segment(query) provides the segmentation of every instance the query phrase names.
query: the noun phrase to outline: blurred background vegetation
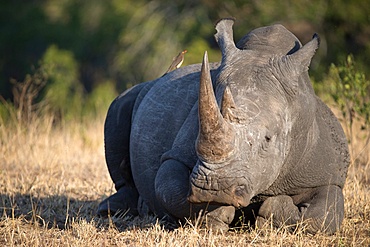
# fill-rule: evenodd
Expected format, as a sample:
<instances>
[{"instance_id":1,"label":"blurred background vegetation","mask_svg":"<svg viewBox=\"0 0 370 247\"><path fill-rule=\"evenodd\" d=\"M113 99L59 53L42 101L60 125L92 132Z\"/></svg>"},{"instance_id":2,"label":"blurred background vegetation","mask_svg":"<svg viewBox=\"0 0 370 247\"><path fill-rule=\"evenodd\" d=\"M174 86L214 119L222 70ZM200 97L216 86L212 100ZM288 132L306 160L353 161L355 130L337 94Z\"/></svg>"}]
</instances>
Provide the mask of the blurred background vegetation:
<instances>
[{"instance_id":1,"label":"blurred background vegetation","mask_svg":"<svg viewBox=\"0 0 370 247\"><path fill-rule=\"evenodd\" d=\"M356 69L353 73L362 75L355 83L365 83L370 73L370 0L263 0L236 0L232 1L216 0L165 0L161 1L129 0L14 0L0 2L0 114L3 120L15 118L29 121L32 112L51 111L59 120L93 115L106 111L109 104L118 93L140 82L154 79L162 75L171 63L172 59L183 49L187 49L184 65L200 62L204 51L208 50L211 61L219 61L220 53L213 37L215 32L213 25L220 18L234 16L237 20L234 26L235 42L254 28L275 23L282 23L304 43L308 42L316 31L321 37L321 46L312 64L310 73L319 94L338 102L338 96L345 97L338 90L335 83L345 83L344 89L351 89L351 81L339 79L346 77L335 65L346 67L349 53L352 61L356 60ZM365 87L363 93L368 105L369 88ZM13 107L17 110L12 114L9 109Z\"/></svg>"}]
</instances>

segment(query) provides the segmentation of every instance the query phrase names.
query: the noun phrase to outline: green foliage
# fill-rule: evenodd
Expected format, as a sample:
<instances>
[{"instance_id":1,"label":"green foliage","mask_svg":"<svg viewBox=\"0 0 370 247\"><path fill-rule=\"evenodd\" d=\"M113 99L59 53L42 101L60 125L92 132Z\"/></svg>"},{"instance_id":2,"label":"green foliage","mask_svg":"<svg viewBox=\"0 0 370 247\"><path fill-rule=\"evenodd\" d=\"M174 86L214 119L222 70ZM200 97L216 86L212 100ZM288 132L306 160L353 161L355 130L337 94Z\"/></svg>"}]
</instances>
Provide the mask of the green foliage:
<instances>
[{"instance_id":1,"label":"green foliage","mask_svg":"<svg viewBox=\"0 0 370 247\"><path fill-rule=\"evenodd\" d=\"M53 44L47 50L41 60L41 65L48 79L48 83L45 88L45 92L44 99L48 105L49 111L52 111L56 116L67 119L82 115L83 92L82 87L78 79L78 65L70 51L61 50Z\"/></svg>"},{"instance_id":2,"label":"green foliage","mask_svg":"<svg viewBox=\"0 0 370 247\"><path fill-rule=\"evenodd\" d=\"M194 1L182 0L178 1L114 0L99 1L57 0L22 2L22 9L17 0L0 2L0 54L0 85L1 93L6 99L11 96L9 78L21 79L28 73L31 65L36 65L50 45L54 44L61 49L70 51L78 64L79 79L89 94L93 86L108 80L113 81L117 88L121 91L134 84L161 76L176 55L183 49L188 49L183 65L201 62L202 55L206 49L211 57L219 57L219 52L213 38L215 30L211 27L219 18L232 16L236 17L235 40L239 40L247 32L257 27L274 23L282 23L305 43L311 38L314 32L318 32L322 40L321 47L315 59L321 63L314 62L314 70L310 72L315 76L325 71L328 65L346 56L348 52L355 53L359 66L370 56L370 38L368 29L370 22L367 11L370 7L370 1L345 0L277 1L272 0L260 1L236 1L208 0ZM369 70L364 70L365 74L370 74Z\"/></svg>"},{"instance_id":3,"label":"green foliage","mask_svg":"<svg viewBox=\"0 0 370 247\"><path fill-rule=\"evenodd\" d=\"M117 93L113 82L109 81L107 81L96 86L93 90L89 95L86 101L84 109L84 115L96 117L97 116L101 116L106 113L107 110L109 106L113 100L117 95Z\"/></svg>"},{"instance_id":4,"label":"green foliage","mask_svg":"<svg viewBox=\"0 0 370 247\"><path fill-rule=\"evenodd\" d=\"M0 2L0 94L6 101L12 98L14 83L9 83L12 78L16 81L28 81L35 74L33 67L40 67L40 71L45 70L45 86L42 96L38 96L32 101L48 103L49 110L63 118L74 118L85 114L87 108L92 109L88 99L96 88L108 81L121 91L143 81L152 80L163 74L171 63L173 58L182 50L188 49L183 66L200 62L206 49L212 62L220 61L220 53L212 35L216 32L212 26L218 19L231 16L236 17L235 29L235 42L249 31L257 27L274 23L282 23L304 43L311 39L313 33L318 32L322 42L312 64L310 74L318 82L323 81L328 65L344 59L350 52L356 56L356 65L368 78L370 71L365 62L370 58L370 20L368 13L370 1L346 0L304 0L300 1L286 0L244 1L240 0L226 1L220 0L180 1L138 0L92 0L88 1L70 0L24 1L15 0ZM325 90L325 86L317 83L316 86Z\"/></svg>"},{"instance_id":5,"label":"green foliage","mask_svg":"<svg viewBox=\"0 0 370 247\"><path fill-rule=\"evenodd\" d=\"M35 118L48 114L54 117L55 122L74 120L80 121L84 117L99 117L105 113L111 101L116 97L117 93L113 82L109 81L99 84L93 88L91 94L84 94L83 86L79 80L79 67L77 62L74 57L72 52L60 49L56 46L52 45L46 51L39 63L39 67L35 69L32 74L27 74L23 81L12 80L13 90L13 102L7 101L1 97L0 108L0 123L11 122L19 124L28 124Z\"/></svg>"},{"instance_id":6,"label":"green foliage","mask_svg":"<svg viewBox=\"0 0 370 247\"><path fill-rule=\"evenodd\" d=\"M187 49L188 51L185 57L184 65L201 62L203 51L208 50L213 53L209 43L205 42L204 38L207 34L212 35L212 23L209 19L203 23L199 23L192 10L196 11L201 17L205 14L201 9L195 10L194 6L178 6L168 3L164 4L159 1L152 1L145 3L140 2L134 4L135 8L130 7L130 13L126 10L125 14L131 17L125 27L121 31L118 41L117 52L114 56L111 71L126 83L136 84L143 81L152 80L162 75L171 63L173 58L182 50ZM200 28L207 24L211 27L203 35L199 35ZM201 43L202 51L198 53L199 47L192 45ZM116 6L119 3L115 2Z\"/></svg>"},{"instance_id":7,"label":"green foliage","mask_svg":"<svg viewBox=\"0 0 370 247\"><path fill-rule=\"evenodd\" d=\"M329 71L328 78L332 86L331 95L333 99L339 106L343 116L347 121L350 126L352 126L353 122L356 117L364 120L366 126L370 126L370 80L366 79L364 72L360 71L355 65L354 57L349 54L344 64L337 66L332 64Z\"/></svg>"},{"instance_id":8,"label":"green foliage","mask_svg":"<svg viewBox=\"0 0 370 247\"><path fill-rule=\"evenodd\" d=\"M325 83L330 87L330 95L340 108L342 116L344 120L344 128L350 143L350 149L355 160L359 154L353 154L354 149L353 144L353 140L355 139L354 132L354 123L356 120L362 125L360 129L365 130L365 135L361 138L365 139L365 144L364 148L370 143L370 134L368 130L370 129L370 80L367 79L363 71L362 71L356 66L353 55L349 55L343 64L337 66L333 64L331 66Z\"/></svg>"}]
</instances>

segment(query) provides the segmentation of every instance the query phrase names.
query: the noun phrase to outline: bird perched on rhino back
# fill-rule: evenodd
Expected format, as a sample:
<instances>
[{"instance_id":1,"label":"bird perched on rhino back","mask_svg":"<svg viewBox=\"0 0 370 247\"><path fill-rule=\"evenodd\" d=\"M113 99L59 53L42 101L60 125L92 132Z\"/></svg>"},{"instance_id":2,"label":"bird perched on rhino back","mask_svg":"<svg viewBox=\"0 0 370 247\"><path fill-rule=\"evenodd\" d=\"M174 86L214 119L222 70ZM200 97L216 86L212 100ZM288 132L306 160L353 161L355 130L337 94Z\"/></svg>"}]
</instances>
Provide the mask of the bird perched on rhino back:
<instances>
[{"instance_id":1,"label":"bird perched on rhino back","mask_svg":"<svg viewBox=\"0 0 370 247\"><path fill-rule=\"evenodd\" d=\"M186 54L187 50L184 50L180 52L177 56L173 58L173 60L171 64L167 70L164 74L164 75L176 69L180 68L184 60L185 52Z\"/></svg>"}]
</instances>

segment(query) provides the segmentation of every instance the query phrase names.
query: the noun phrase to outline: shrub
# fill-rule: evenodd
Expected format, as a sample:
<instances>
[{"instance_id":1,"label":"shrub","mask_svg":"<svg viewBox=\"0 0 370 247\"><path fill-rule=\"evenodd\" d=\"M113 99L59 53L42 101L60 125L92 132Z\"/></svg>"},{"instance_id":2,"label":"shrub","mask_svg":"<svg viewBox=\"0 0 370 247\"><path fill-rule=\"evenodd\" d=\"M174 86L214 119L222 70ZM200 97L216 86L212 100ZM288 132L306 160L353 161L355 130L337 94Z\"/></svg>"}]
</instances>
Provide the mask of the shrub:
<instances>
[{"instance_id":1,"label":"shrub","mask_svg":"<svg viewBox=\"0 0 370 247\"><path fill-rule=\"evenodd\" d=\"M114 99L117 95L117 93L113 82L109 81L100 84L93 88L92 92L88 95L84 109L85 116L90 117L99 117L106 113L108 108L110 104Z\"/></svg>"},{"instance_id":2,"label":"shrub","mask_svg":"<svg viewBox=\"0 0 370 247\"><path fill-rule=\"evenodd\" d=\"M365 73L356 67L353 55L348 55L344 63L338 66L332 64L330 67L326 82L330 87L330 95L335 102L339 107L345 124L344 125L347 136L350 143L351 150L354 150L352 145L354 136L353 135L354 122L357 121L361 124L361 130L369 130L370 124L370 81L365 77ZM365 131L365 146L369 144L370 139L370 135L368 131Z\"/></svg>"},{"instance_id":3,"label":"shrub","mask_svg":"<svg viewBox=\"0 0 370 247\"><path fill-rule=\"evenodd\" d=\"M48 79L44 92L43 100L45 100L49 111L54 115L61 119L69 119L81 116L82 112L83 96L83 88L78 79L78 64L74 58L73 53L69 51L59 49L56 45L51 45L46 51L41 60L40 67L43 68Z\"/></svg>"}]
</instances>

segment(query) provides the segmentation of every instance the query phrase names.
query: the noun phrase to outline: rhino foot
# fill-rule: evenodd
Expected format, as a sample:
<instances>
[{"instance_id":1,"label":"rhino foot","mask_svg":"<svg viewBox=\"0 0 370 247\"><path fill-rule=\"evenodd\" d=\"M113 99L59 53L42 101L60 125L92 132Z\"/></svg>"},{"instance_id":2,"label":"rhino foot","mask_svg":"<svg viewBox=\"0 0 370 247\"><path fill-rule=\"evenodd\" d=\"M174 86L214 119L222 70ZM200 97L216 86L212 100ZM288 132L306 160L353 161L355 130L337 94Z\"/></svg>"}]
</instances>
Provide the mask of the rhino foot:
<instances>
[{"instance_id":1,"label":"rhino foot","mask_svg":"<svg viewBox=\"0 0 370 247\"><path fill-rule=\"evenodd\" d=\"M97 212L98 216L105 217L112 216L116 214L123 214L127 215L134 216L138 215L137 205L138 199L138 193L136 189L127 186L123 186L114 194L104 200L99 204Z\"/></svg>"},{"instance_id":2,"label":"rhino foot","mask_svg":"<svg viewBox=\"0 0 370 247\"><path fill-rule=\"evenodd\" d=\"M256 226L261 227L272 218L272 225L276 227L288 226L290 231L294 229L299 225L303 227L302 230L308 233L314 234L318 232L324 232L328 234L331 234L338 230L343 220L344 214L344 201L342 191L340 187L333 185L329 185L327 186L317 187L300 195L296 195L295 198L285 195L281 195L269 198L264 201L260 207L256 221Z\"/></svg>"},{"instance_id":3,"label":"rhino foot","mask_svg":"<svg viewBox=\"0 0 370 247\"><path fill-rule=\"evenodd\" d=\"M291 226L289 225L295 224L301 220L300 213L297 206L293 204L293 200L290 196L284 195L279 196L271 197L265 200L261 206L258 213L258 217L256 219L256 226L260 228L265 225L270 223L270 219L272 218L272 223L274 227Z\"/></svg>"},{"instance_id":4,"label":"rhino foot","mask_svg":"<svg viewBox=\"0 0 370 247\"><path fill-rule=\"evenodd\" d=\"M205 217L204 215L204 220L202 225L206 228L218 231L222 231L224 232L229 230L229 225L233 220L235 213L235 208L232 206L221 206L210 212L206 213Z\"/></svg>"}]
</instances>

